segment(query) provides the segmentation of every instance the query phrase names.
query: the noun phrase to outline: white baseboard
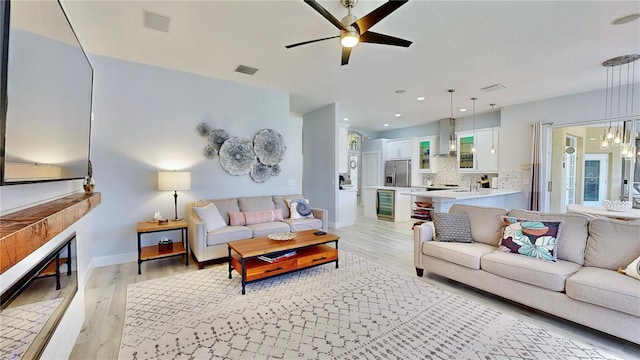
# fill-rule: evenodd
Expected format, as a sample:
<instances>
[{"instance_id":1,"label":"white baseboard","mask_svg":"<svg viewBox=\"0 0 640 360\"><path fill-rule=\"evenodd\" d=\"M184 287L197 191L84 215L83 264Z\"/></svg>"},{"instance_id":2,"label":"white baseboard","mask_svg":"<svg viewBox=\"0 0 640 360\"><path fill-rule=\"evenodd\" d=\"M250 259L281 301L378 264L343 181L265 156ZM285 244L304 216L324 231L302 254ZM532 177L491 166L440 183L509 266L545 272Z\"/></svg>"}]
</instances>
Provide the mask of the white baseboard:
<instances>
[{"instance_id":1,"label":"white baseboard","mask_svg":"<svg viewBox=\"0 0 640 360\"><path fill-rule=\"evenodd\" d=\"M133 252L109 256L97 257L93 259L93 263L95 267L101 267L121 264L131 262L137 261L138 257L137 251Z\"/></svg>"}]
</instances>

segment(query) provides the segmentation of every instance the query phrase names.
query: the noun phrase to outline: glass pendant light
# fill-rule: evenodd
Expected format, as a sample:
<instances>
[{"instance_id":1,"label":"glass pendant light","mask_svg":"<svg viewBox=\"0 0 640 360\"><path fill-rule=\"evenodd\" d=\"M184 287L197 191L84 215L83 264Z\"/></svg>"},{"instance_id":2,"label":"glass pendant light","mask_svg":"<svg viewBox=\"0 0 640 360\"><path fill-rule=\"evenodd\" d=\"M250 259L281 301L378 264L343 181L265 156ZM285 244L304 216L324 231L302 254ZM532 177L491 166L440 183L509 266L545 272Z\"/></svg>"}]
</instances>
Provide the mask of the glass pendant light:
<instances>
[{"instance_id":1,"label":"glass pendant light","mask_svg":"<svg viewBox=\"0 0 640 360\"><path fill-rule=\"evenodd\" d=\"M491 154L495 154L494 137L494 127L491 128L492 134L492 142L490 152ZM492 113L494 109L494 106L497 104L493 103L495 104L490 104L490 105L492 109Z\"/></svg>"},{"instance_id":2,"label":"glass pendant light","mask_svg":"<svg viewBox=\"0 0 640 360\"><path fill-rule=\"evenodd\" d=\"M455 89L449 89L448 91L450 94L450 116L451 114L450 121L452 125L451 127L450 125L450 151L455 153L456 149L455 128L455 121L453 117L453 92L455 92Z\"/></svg>"},{"instance_id":3,"label":"glass pendant light","mask_svg":"<svg viewBox=\"0 0 640 360\"><path fill-rule=\"evenodd\" d=\"M473 113L472 117L473 131L472 145L471 152L474 153L476 152L475 141L476 143L475 121L475 106L477 98L478 97L472 97L471 99L473 103Z\"/></svg>"},{"instance_id":4,"label":"glass pendant light","mask_svg":"<svg viewBox=\"0 0 640 360\"><path fill-rule=\"evenodd\" d=\"M635 62L640 58L640 54L632 54L620 56L604 61L602 64L607 70L605 93L605 109L604 120L609 122L608 128L606 128L601 139L600 149L605 150L615 147L621 146L621 157L628 157L635 152L633 144L627 142L627 134L625 128L624 121L629 118L630 114L633 115L634 104L634 96L633 92L635 81ZM615 69L618 68L617 101L617 118L613 117L614 93L616 88L615 81ZM626 64L627 66L626 84L622 84L622 66ZM623 96L625 96L624 117L621 117L621 112ZM616 120L616 124L615 131L612 125L612 120ZM622 86L625 86L626 95L622 93ZM624 122L620 130L620 121ZM611 76L609 73L609 68L611 68Z\"/></svg>"}]
</instances>

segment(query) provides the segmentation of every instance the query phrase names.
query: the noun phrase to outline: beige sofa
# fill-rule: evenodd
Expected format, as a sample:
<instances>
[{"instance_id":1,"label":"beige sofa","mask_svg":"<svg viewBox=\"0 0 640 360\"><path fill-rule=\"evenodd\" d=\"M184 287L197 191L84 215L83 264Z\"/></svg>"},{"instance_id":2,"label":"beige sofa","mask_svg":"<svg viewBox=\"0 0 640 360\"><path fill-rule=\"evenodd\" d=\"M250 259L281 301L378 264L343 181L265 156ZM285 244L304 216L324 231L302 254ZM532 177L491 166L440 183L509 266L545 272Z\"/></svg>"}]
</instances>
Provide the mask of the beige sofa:
<instances>
[{"instance_id":1,"label":"beige sofa","mask_svg":"<svg viewBox=\"0 0 640 360\"><path fill-rule=\"evenodd\" d=\"M418 276L422 276L424 271L451 279L545 312L635 343L640 345L640 281L617 272L618 267L626 266L640 255L640 221L623 221L604 219L595 219L576 214L549 214L520 210L507 211L503 209L456 204L450 209L449 213L464 213L468 215L473 243L441 242L433 241L433 223L427 222L414 228L414 261ZM495 252L502 233L501 215L534 220L562 220L563 224L558 239L557 263L549 262L511 253Z\"/></svg>"},{"instance_id":2,"label":"beige sofa","mask_svg":"<svg viewBox=\"0 0 640 360\"><path fill-rule=\"evenodd\" d=\"M227 258L228 252L226 243L230 241L261 237L276 233L293 231L293 232L316 229L327 231L328 225L328 212L324 209L312 208L313 218L290 219L290 212L285 199L300 199L304 197L300 194L286 195L260 196L205 200L201 200L187 204L188 237L190 249L200 267L203 268L205 261ZM277 221L241 226L230 226L229 212L243 212L267 210L282 209L283 221ZM205 229L205 225L192 208L204 206L213 202L226 222L227 226L208 232Z\"/></svg>"}]
</instances>

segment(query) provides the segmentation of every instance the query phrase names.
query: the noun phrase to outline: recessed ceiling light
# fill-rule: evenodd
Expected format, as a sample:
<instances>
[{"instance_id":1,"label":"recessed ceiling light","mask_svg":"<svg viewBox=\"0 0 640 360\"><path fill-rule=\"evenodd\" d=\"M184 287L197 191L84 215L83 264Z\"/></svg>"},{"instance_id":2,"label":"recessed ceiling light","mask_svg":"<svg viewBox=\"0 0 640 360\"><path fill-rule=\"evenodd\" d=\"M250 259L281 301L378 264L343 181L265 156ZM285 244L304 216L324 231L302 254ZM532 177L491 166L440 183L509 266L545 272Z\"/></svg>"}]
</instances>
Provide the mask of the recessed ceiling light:
<instances>
[{"instance_id":1,"label":"recessed ceiling light","mask_svg":"<svg viewBox=\"0 0 640 360\"><path fill-rule=\"evenodd\" d=\"M399 113L396 113L395 116L396 117L400 117L403 116Z\"/></svg>"},{"instance_id":2,"label":"recessed ceiling light","mask_svg":"<svg viewBox=\"0 0 640 360\"><path fill-rule=\"evenodd\" d=\"M628 15L616 19L611 22L612 25L620 25L625 24L631 22L640 18L640 13L636 13Z\"/></svg>"},{"instance_id":3,"label":"recessed ceiling light","mask_svg":"<svg viewBox=\"0 0 640 360\"><path fill-rule=\"evenodd\" d=\"M466 112L468 110L466 108L462 108L458 111L462 112Z\"/></svg>"},{"instance_id":4,"label":"recessed ceiling light","mask_svg":"<svg viewBox=\"0 0 640 360\"><path fill-rule=\"evenodd\" d=\"M345 121L349 121L349 118L348 117L344 117L343 120Z\"/></svg>"},{"instance_id":5,"label":"recessed ceiling light","mask_svg":"<svg viewBox=\"0 0 640 360\"><path fill-rule=\"evenodd\" d=\"M425 100L425 97L419 97L418 96L417 101L421 101Z\"/></svg>"},{"instance_id":6,"label":"recessed ceiling light","mask_svg":"<svg viewBox=\"0 0 640 360\"><path fill-rule=\"evenodd\" d=\"M388 127L389 125L390 124L386 123L382 125L385 127Z\"/></svg>"}]
</instances>

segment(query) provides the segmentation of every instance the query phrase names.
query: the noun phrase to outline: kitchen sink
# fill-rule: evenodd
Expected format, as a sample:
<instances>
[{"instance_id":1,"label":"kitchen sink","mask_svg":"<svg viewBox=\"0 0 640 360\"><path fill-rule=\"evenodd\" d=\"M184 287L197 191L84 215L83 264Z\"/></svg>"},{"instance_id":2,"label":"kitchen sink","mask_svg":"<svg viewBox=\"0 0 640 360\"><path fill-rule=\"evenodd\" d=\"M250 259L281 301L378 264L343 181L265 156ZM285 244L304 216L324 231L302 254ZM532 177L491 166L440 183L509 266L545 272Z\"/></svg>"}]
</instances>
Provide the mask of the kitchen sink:
<instances>
[{"instance_id":1,"label":"kitchen sink","mask_svg":"<svg viewBox=\"0 0 640 360\"><path fill-rule=\"evenodd\" d=\"M450 191L457 192L470 192L469 190L463 189L458 189L456 190L452 190Z\"/></svg>"}]
</instances>

